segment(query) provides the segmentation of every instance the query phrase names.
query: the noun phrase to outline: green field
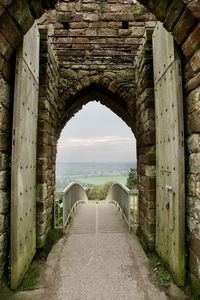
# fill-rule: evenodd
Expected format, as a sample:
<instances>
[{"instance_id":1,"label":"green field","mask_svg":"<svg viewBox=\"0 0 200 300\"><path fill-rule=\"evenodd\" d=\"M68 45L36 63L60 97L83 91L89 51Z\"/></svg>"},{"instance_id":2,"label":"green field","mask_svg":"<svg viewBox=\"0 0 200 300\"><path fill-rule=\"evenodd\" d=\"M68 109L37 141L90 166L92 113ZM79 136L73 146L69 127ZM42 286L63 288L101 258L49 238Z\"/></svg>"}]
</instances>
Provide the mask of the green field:
<instances>
[{"instance_id":1,"label":"green field","mask_svg":"<svg viewBox=\"0 0 200 300\"><path fill-rule=\"evenodd\" d=\"M127 178L126 176L98 176L100 177L83 178L78 178L77 180L83 184L85 183L86 184L90 184L99 185L103 184L107 182L119 182L123 184L126 184Z\"/></svg>"}]
</instances>

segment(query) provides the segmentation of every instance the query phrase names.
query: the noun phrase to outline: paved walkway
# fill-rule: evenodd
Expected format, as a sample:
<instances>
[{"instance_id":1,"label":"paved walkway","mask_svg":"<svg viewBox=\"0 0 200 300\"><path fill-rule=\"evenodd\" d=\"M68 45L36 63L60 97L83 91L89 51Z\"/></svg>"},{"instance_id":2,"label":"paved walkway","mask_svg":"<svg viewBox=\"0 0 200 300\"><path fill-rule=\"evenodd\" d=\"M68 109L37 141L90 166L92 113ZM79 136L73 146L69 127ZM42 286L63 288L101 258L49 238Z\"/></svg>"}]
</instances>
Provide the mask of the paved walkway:
<instances>
[{"instance_id":1,"label":"paved walkway","mask_svg":"<svg viewBox=\"0 0 200 300\"><path fill-rule=\"evenodd\" d=\"M114 206L110 204L84 204L78 209L70 227L69 232L63 240L61 240L52 252L47 263L47 267L42 279L41 284L36 291L26 293L19 293L12 299L57 300L142 300L163 300L167 298L152 281L151 274L148 265L148 261L136 237L128 232L128 227L124 220L120 218L120 214Z\"/></svg>"}]
</instances>

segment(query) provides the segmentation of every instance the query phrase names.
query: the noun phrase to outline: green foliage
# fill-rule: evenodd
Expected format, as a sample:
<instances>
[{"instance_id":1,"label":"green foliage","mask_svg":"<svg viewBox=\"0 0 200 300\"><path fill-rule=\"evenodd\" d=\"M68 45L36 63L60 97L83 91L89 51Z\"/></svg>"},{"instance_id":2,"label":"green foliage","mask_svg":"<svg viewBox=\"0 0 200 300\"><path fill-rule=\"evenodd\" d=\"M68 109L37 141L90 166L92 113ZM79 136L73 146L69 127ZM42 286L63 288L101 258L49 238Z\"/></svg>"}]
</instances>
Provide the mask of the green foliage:
<instances>
[{"instance_id":1,"label":"green foliage","mask_svg":"<svg viewBox=\"0 0 200 300\"><path fill-rule=\"evenodd\" d=\"M47 236L47 240L44 248L39 249L37 250L36 259L39 260L46 261L48 255L56 241L58 241L58 239L62 237L63 233L62 233L61 229L60 229L53 228L49 229Z\"/></svg>"},{"instance_id":2,"label":"green foliage","mask_svg":"<svg viewBox=\"0 0 200 300\"><path fill-rule=\"evenodd\" d=\"M105 183L106 184L91 187L86 190L87 195L89 200L105 200L107 194L110 188L113 183L114 182L109 182Z\"/></svg>"},{"instance_id":3,"label":"green foliage","mask_svg":"<svg viewBox=\"0 0 200 300\"><path fill-rule=\"evenodd\" d=\"M131 168L129 171L129 172L126 185L130 190L135 189L137 185L137 173L135 169Z\"/></svg>"},{"instance_id":4,"label":"green foliage","mask_svg":"<svg viewBox=\"0 0 200 300\"><path fill-rule=\"evenodd\" d=\"M193 285L192 292L191 300L200 300L200 289L198 288L195 289Z\"/></svg>"},{"instance_id":5,"label":"green foliage","mask_svg":"<svg viewBox=\"0 0 200 300\"><path fill-rule=\"evenodd\" d=\"M156 274L157 279L158 279L162 286L166 288L169 287L171 278L169 273L162 264L160 258L155 254L149 254L148 256L150 263L154 269L154 270Z\"/></svg>"},{"instance_id":6,"label":"green foliage","mask_svg":"<svg viewBox=\"0 0 200 300\"><path fill-rule=\"evenodd\" d=\"M97 176L93 177L82 177L77 179L78 182L84 186L87 185L87 186L94 185L100 185L104 184L108 182L121 182L122 184L126 184L127 178L127 176Z\"/></svg>"},{"instance_id":7,"label":"green foliage","mask_svg":"<svg viewBox=\"0 0 200 300\"><path fill-rule=\"evenodd\" d=\"M39 272L38 267L33 265L34 264L31 264L28 269L25 275L21 284L20 289L27 289L25 290L29 289L33 289L37 283L39 278Z\"/></svg>"},{"instance_id":8,"label":"green foliage","mask_svg":"<svg viewBox=\"0 0 200 300\"><path fill-rule=\"evenodd\" d=\"M146 10L146 8L142 5L139 3L138 3L134 6L133 7L133 13L136 14L141 14L145 12Z\"/></svg>"},{"instance_id":9,"label":"green foliage","mask_svg":"<svg viewBox=\"0 0 200 300\"><path fill-rule=\"evenodd\" d=\"M56 195L55 202L55 217L54 215L55 221L54 222L55 227L60 228L62 227L63 223L63 201L62 197L58 195L57 197Z\"/></svg>"}]
</instances>

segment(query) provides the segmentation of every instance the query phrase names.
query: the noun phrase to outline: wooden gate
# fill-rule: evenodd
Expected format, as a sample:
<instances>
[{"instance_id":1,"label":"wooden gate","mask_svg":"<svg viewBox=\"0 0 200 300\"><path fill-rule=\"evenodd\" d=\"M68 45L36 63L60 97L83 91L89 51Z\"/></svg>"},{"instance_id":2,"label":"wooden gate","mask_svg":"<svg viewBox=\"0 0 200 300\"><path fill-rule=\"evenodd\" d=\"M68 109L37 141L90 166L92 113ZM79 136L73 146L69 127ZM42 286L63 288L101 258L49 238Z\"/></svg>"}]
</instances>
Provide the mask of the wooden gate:
<instances>
[{"instance_id":1,"label":"wooden gate","mask_svg":"<svg viewBox=\"0 0 200 300\"><path fill-rule=\"evenodd\" d=\"M15 88L14 101L13 124L12 153L11 193L11 282L11 289L17 289L35 253L36 247L36 161L38 106L39 68L39 33L36 25L34 25L25 36L17 52L16 63Z\"/></svg>"},{"instance_id":2,"label":"wooden gate","mask_svg":"<svg viewBox=\"0 0 200 300\"><path fill-rule=\"evenodd\" d=\"M184 136L183 113L182 81L180 56L176 47L172 36L164 28L158 21L153 36L154 81L155 97L156 127L156 192L156 251L162 258L177 284L181 286L184 285L185 277L185 255L184 251L185 233L185 190L184 186L185 182L184 169Z\"/></svg>"}]
</instances>

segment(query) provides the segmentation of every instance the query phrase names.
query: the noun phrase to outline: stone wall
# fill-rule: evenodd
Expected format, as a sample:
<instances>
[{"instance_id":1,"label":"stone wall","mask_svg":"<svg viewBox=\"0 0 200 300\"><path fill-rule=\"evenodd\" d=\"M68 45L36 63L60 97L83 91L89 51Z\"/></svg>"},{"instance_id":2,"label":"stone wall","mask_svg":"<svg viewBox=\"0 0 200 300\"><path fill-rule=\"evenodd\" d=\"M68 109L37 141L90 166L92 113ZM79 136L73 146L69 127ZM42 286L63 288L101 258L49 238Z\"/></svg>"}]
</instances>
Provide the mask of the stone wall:
<instances>
[{"instance_id":1,"label":"stone wall","mask_svg":"<svg viewBox=\"0 0 200 300\"><path fill-rule=\"evenodd\" d=\"M138 5L137 6L129 1L122 6L120 0L110 1L99 3L93 0L85 2L77 2L65 1L58 4L56 10L46 12L38 22L40 24L52 24L54 28L54 35L48 40L52 43L68 43L66 44L54 44L59 62L60 77L59 84L59 95L60 99L59 104L58 119L59 133L65 124L73 115L77 111L86 103L95 99L95 98L88 97L83 100L82 95L88 93L90 87L95 85L96 90L100 89L101 97L97 95L92 96L102 100L101 102L120 116L132 129L135 133L135 74L133 64L134 58L143 39L145 27L152 23L153 16ZM102 93L108 96L118 98L115 102L103 99ZM121 43L123 47L116 49L115 43ZM131 52L124 51L133 43ZM101 35L101 39L96 37ZM113 38L105 37L109 36Z\"/></svg>"},{"instance_id":2,"label":"stone wall","mask_svg":"<svg viewBox=\"0 0 200 300\"><path fill-rule=\"evenodd\" d=\"M56 148L57 112L58 90L58 79L59 81L58 65L51 46L48 42L48 36L50 29L42 28L44 29L40 29L40 66L39 101L38 126L37 164L37 202L36 206L37 210L37 247L41 247L45 244L48 231L52 226L53 218L53 209L55 185L55 172Z\"/></svg>"},{"instance_id":3,"label":"stone wall","mask_svg":"<svg viewBox=\"0 0 200 300\"><path fill-rule=\"evenodd\" d=\"M139 229L138 233L140 240L144 242L149 249L153 251L155 244L155 235L156 213L156 195L155 190L156 186L155 169L156 158L155 147L155 121L154 94L153 71L152 42L152 36L153 28L146 31L146 40L136 61L136 88L137 92L136 99L136 128L137 150L137 165L138 179L139 201Z\"/></svg>"},{"instance_id":4,"label":"stone wall","mask_svg":"<svg viewBox=\"0 0 200 300\"><path fill-rule=\"evenodd\" d=\"M5 264L7 259L6 254L9 238L9 217L10 211L9 213L10 201L10 179L11 143L12 119L12 94L11 89L8 82L6 81L4 77L0 75L0 278L3 273Z\"/></svg>"},{"instance_id":5,"label":"stone wall","mask_svg":"<svg viewBox=\"0 0 200 300\"><path fill-rule=\"evenodd\" d=\"M122 118L128 120L130 116L133 120L136 111L134 85L130 89L126 76L122 86L118 77L112 78L114 73L120 70L119 64L108 71L106 64L79 70L83 63L80 58L75 70L71 63L62 63L61 68L63 74L59 84L59 110L54 104L50 104L57 95L57 83L49 64L49 56L44 54L43 69L41 67L41 87L47 88L50 92L46 95L40 91L40 106L41 112L39 124L40 128L39 137L40 145L44 143L45 147L38 146L38 167L37 171L38 193L38 245L42 245L51 222L51 211L54 177L54 167L55 158L56 140L69 115L77 111L84 103L92 99L93 95L86 99L84 94L92 84L101 88L101 96L107 90L105 103L109 103L108 96L118 94L117 100L120 105L112 100L112 109L123 115L125 111L129 113ZM200 277L200 229L199 225L200 197L200 169L199 165L200 147L200 124L199 120L200 110L200 36L199 31L200 5L198 0L188 1L177 0L171 1L155 1L139 0L163 22L167 30L172 32L184 55L183 64L184 68L186 143L187 182L186 186L187 220L187 237L188 263L190 278L195 287L199 287ZM8 227L8 219L7 214L9 205L10 169L10 146L12 121L12 92L14 84L10 81L9 62L13 52L19 43L23 35L31 26L36 18L42 15L44 10L54 6L57 1L51 1L1 0L0 5L0 114L0 170L1 174L0 203L0 274L3 270ZM68 33L85 34L128 34L133 33L133 29L139 34L144 21L138 13L131 11L129 4L123 4L119 1L108 1L98 4L101 9L100 14L97 14L97 2L88 0L83 2L67 1L60 2L58 11L52 11L46 14L41 22L47 22L48 17L52 20L53 15L55 27L59 28L55 33L63 32L63 27L69 26ZM152 211L154 216L154 201L148 201L147 197L151 194L154 199L154 181L153 177L155 157L154 152L154 145L145 141L146 146L142 147L142 135L148 133L148 128L153 128L153 117L150 112L152 108L152 94L151 85L147 86L140 79L140 84L137 88L138 98L137 107L141 113L145 126L138 127L138 169L140 180L140 192L142 208L140 212L141 226L149 241L153 242L153 231L154 225L153 220L147 212L148 205L152 205ZM140 63L141 77L148 78L148 63ZM68 107L73 108L65 115L59 114L59 130L56 126L55 115ZM122 21L129 22L130 27L122 30ZM148 186L151 192L145 195L143 186ZM146 13L145 21L151 20L152 15ZM55 83L53 92L50 79L51 75ZM77 106L72 106L76 99L82 99ZM136 125L140 124L138 112ZM122 62L122 76L125 69ZM147 229L152 225L152 232ZM78 11L74 14L75 5ZM44 201L40 201L39 194ZM135 125L130 124L133 130ZM12 71L15 64L12 63ZM143 217L147 214L147 220ZM67 89L65 83L69 84ZM147 98L147 102L142 100Z\"/></svg>"},{"instance_id":6,"label":"stone wall","mask_svg":"<svg viewBox=\"0 0 200 300\"><path fill-rule=\"evenodd\" d=\"M187 225L187 241L189 249L188 250L189 277L194 287L200 291L200 219L200 79L200 52L199 47L194 47L193 51L190 51L190 55L185 60L184 66L185 76L185 118L186 128L185 132L186 138L186 207L187 213L186 217ZM189 37L190 43L197 43L193 31Z\"/></svg>"}]
</instances>

